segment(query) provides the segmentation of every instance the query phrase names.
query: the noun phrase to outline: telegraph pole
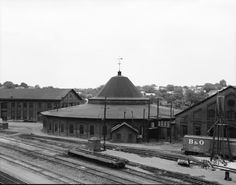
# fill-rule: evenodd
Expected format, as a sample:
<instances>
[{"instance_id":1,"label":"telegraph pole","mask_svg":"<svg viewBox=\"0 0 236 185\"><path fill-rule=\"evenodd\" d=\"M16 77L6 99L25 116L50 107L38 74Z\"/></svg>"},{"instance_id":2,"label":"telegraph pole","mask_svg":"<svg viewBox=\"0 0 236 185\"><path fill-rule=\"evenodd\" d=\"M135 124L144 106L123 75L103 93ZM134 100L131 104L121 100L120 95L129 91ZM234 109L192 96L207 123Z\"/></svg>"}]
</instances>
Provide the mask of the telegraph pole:
<instances>
[{"instance_id":1,"label":"telegraph pole","mask_svg":"<svg viewBox=\"0 0 236 185\"><path fill-rule=\"evenodd\" d=\"M172 142L171 133L171 123L173 115L173 105L171 100L170 109L170 144Z\"/></svg>"},{"instance_id":2,"label":"telegraph pole","mask_svg":"<svg viewBox=\"0 0 236 185\"><path fill-rule=\"evenodd\" d=\"M157 125L158 127L159 119L159 98L157 98L157 103L156 101L157 105Z\"/></svg>"},{"instance_id":3,"label":"telegraph pole","mask_svg":"<svg viewBox=\"0 0 236 185\"><path fill-rule=\"evenodd\" d=\"M104 139L103 148L105 152L106 148L105 144L107 131L106 124L106 112L107 106L106 108L107 104L107 97L105 97L104 108L104 112L103 127L103 141Z\"/></svg>"}]
</instances>

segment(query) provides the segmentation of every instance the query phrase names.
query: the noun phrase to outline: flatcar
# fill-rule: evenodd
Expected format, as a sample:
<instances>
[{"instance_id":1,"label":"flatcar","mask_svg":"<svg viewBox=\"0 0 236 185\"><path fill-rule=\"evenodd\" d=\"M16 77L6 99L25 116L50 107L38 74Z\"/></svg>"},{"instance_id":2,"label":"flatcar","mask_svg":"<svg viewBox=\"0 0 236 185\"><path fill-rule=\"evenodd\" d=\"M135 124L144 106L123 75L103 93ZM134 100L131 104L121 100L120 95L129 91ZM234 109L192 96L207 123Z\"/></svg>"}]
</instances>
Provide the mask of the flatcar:
<instances>
[{"instance_id":1,"label":"flatcar","mask_svg":"<svg viewBox=\"0 0 236 185\"><path fill-rule=\"evenodd\" d=\"M211 154L213 142L213 137L205 136L187 135L185 135L183 139L183 147L182 149L186 154L195 153L203 154L207 156L210 156ZM233 157L236 157L236 139L232 138L230 138L229 141L230 141L230 145L231 153ZM226 138L222 138L221 143L222 141L221 147L222 145L222 152L226 152L224 153L227 154L227 142ZM218 139L216 138L215 138L216 140Z\"/></svg>"},{"instance_id":2,"label":"flatcar","mask_svg":"<svg viewBox=\"0 0 236 185\"><path fill-rule=\"evenodd\" d=\"M73 156L80 158L82 158L89 161L93 161L93 162L108 166L108 167L117 168L123 168L126 166L124 165L128 163L128 160L117 157L111 156L104 154L102 154L97 152L93 152L85 149L80 149L76 148L78 149L73 149L68 151L68 155Z\"/></svg>"}]
</instances>

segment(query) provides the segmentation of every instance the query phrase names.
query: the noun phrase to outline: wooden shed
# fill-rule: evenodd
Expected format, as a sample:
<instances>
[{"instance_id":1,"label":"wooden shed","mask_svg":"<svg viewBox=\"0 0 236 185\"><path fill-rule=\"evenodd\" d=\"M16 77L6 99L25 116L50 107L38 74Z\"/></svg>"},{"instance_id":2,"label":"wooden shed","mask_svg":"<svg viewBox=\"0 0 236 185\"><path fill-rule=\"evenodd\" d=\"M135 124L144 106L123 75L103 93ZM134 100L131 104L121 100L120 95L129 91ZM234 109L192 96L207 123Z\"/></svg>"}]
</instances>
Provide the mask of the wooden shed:
<instances>
[{"instance_id":1,"label":"wooden shed","mask_svg":"<svg viewBox=\"0 0 236 185\"><path fill-rule=\"evenodd\" d=\"M124 122L120 124L118 124L112 128L111 133L112 137L112 141L115 142L133 143L135 143L137 142L138 130L133 127L130 125Z\"/></svg>"}]
</instances>

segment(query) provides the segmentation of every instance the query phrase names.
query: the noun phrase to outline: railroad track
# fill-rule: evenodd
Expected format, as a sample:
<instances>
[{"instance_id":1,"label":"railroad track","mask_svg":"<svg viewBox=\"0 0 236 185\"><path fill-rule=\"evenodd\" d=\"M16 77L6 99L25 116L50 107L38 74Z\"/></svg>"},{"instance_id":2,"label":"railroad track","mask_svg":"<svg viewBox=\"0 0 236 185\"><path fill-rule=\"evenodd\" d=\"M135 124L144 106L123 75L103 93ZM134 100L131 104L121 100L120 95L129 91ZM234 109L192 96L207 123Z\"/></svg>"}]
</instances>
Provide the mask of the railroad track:
<instances>
[{"instance_id":1,"label":"railroad track","mask_svg":"<svg viewBox=\"0 0 236 185\"><path fill-rule=\"evenodd\" d=\"M129 153L134 153L142 156L157 157L169 160L176 161L179 159L188 160L190 157L179 154L169 153L164 152L164 153L157 150L152 150L140 148L130 147L113 145L111 144L106 144L106 148L109 149L117 149L117 147L119 151L121 151ZM87 141L77 141L71 140L69 141L63 138L57 138L46 136L28 135L22 134L24 135L20 135L19 138L33 139L38 140L42 142L47 142L52 143L58 146L59 145L63 145L66 147L68 147L67 143L71 146L71 148L75 147L75 146L87 144ZM192 157L191 160L194 160Z\"/></svg>"},{"instance_id":2,"label":"railroad track","mask_svg":"<svg viewBox=\"0 0 236 185\"><path fill-rule=\"evenodd\" d=\"M190 176L191 175L185 175L180 173L172 172L160 169L148 167L143 165L137 164L135 164L146 170L150 171L155 172L155 175L156 176L152 177L149 175L145 175L145 177L149 176L151 177L151 181L153 177L154 178L159 175L159 178L160 176L159 182L166 183L168 183L167 180L168 179L170 184L171 183L181 183L183 184L184 182L204 185L205 184L218 184L214 182L209 182L199 178ZM67 148L71 148L76 146L72 144L72 147L71 145L71 141L69 141L69 142L62 138L57 141L56 138L46 137L37 136L31 135L24 135L20 137L23 141L27 142L28 139L34 139L30 141L33 142L35 139L35 141L39 141L43 143L47 143L49 145L53 145L59 147ZM178 155L170 155L170 156L159 152L142 149L124 147L123 146L118 148L122 151L130 152L142 155L153 156L164 158L169 160L173 160L176 161L181 157ZM81 141L83 142L73 141L72 142L73 143L80 144L84 144L87 142ZM128 169L125 173L129 173ZM112 146L108 146L109 149ZM186 159L188 157L186 157L182 159ZM177 181L178 178L179 182ZM68 144L65 143L68 142Z\"/></svg>"},{"instance_id":3,"label":"railroad track","mask_svg":"<svg viewBox=\"0 0 236 185\"><path fill-rule=\"evenodd\" d=\"M169 177L164 177L163 174L159 174L154 176L154 175L142 173L138 171L127 169L129 168L124 168L126 169L120 170L123 171L125 173L130 175L133 176L135 175L136 176L151 180L152 181L157 181L162 183L166 183L167 181L172 184L180 184L178 183L184 184L184 182L180 180L171 178ZM79 165L86 165L83 163L81 164ZM27 140L23 140L24 142ZM68 147L68 149L70 148L72 147ZM32 143L32 141L29 142ZM54 141L53 144L55 144ZM61 145L60 143L59 145ZM64 151L63 149L62 151ZM44 139L43 140L44 142Z\"/></svg>"},{"instance_id":4,"label":"railroad track","mask_svg":"<svg viewBox=\"0 0 236 185\"><path fill-rule=\"evenodd\" d=\"M78 181L72 180L65 176L60 174L54 173L50 171L45 168L41 167L38 165L33 165L33 164L23 160L21 160L17 158L10 156L12 157L8 157L8 155L0 154L0 159L8 162L17 166L20 166L26 169L29 169L34 172L43 176L44 176L58 184L66 184L70 183L77 184L82 184L86 183L82 181Z\"/></svg>"},{"instance_id":5,"label":"railroad track","mask_svg":"<svg viewBox=\"0 0 236 185\"><path fill-rule=\"evenodd\" d=\"M16 178L12 176L11 176L8 174L4 172L0 171L0 184L26 184L28 183L24 182L23 181Z\"/></svg>"},{"instance_id":6,"label":"railroad track","mask_svg":"<svg viewBox=\"0 0 236 185\"><path fill-rule=\"evenodd\" d=\"M54 158L54 157L43 154L43 155L33 151L28 151L25 149L21 149L17 147L4 144L3 144L5 148L11 149L24 154L25 155L30 155L35 154L32 156L39 158L40 158L51 163L67 166L67 168L71 168L88 173L94 176L95 175L103 179L106 179L106 183L107 182L111 184L159 184L168 183L172 182L168 179L151 178L147 176L143 177L140 177L140 174L138 175L133 172L132 175L129 173L122 171L124 172L120 172L116 170L106 169L109 170L110 172L111 173L106 172L104 172L104 168L94 169L94 165L91 165L91 167L88 167L86 163L82 163L84 167L84 165L86 165L85 169L81 168L82 167L78 164L77 160L73 160L69 161L62 157L58 157ZM174 182L171 184L179 184L175 181L171 181ZM115 176L112 172L110 171L116 172ZM18 159L21 163L26 161L21 161Z\"/></svg>"}]
</instances>

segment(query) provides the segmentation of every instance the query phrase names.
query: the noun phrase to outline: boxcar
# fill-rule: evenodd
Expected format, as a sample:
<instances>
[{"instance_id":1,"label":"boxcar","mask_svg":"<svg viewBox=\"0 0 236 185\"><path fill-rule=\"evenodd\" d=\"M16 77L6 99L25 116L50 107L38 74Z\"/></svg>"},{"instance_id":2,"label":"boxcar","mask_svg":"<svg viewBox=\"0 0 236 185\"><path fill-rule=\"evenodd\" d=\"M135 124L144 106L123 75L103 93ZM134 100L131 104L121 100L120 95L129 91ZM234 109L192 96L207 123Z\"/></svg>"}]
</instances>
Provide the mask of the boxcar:
<instances>
[{"instance_id":1,"label":"boxcar","mask_svg":"<svg viewBox=\"0 0 236 185\"><path fill-rule=\"evenodd\" d=\"M205 136L187 135L185 135L183 139L183 151L186 153L198 153L203 154L209 156L211 153L213 141L213 137ZM230 138L230 146L231 152L233 156L236 156L236 139L234 139ZM223 152L227 152L227 142L226 138L222 138L222 150Z\"/></svg>"}]
</instances>

